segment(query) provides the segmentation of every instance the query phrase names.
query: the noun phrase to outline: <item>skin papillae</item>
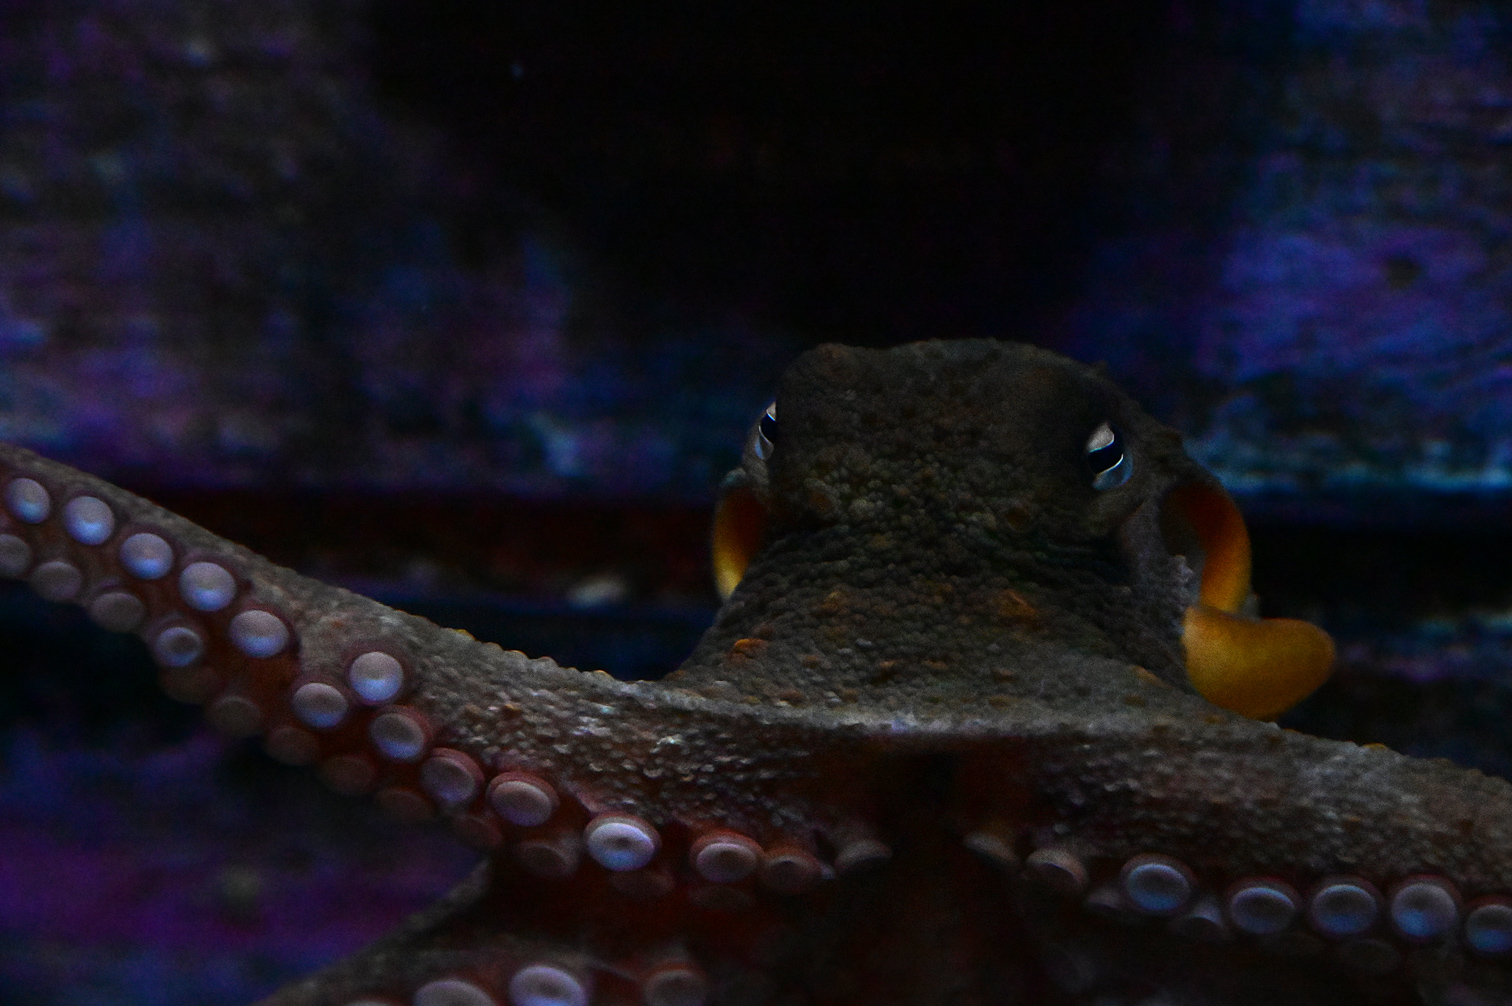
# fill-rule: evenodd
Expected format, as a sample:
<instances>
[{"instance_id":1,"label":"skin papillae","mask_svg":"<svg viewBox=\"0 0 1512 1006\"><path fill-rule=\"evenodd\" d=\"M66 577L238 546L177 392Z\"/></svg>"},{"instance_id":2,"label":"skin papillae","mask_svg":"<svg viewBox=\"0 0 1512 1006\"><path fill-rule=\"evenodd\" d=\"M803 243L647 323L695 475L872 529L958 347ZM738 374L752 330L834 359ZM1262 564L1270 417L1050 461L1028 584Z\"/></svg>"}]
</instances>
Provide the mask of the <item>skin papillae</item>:
<instances>
[{"instance_id":1,"label":"skin papillae","mask_svg":"<svg viewBox=\"0 0 1512 1006\"><path fill-rule=\"evenodd\" d=\"M1188 680L1189 652L1280 679L1319 653L1315 632L1242 614L1249 560L1223 493L1166 430L1094 370L1028 346L972 341L922 343L880 352L825 345L794 362L727 485L714 544L729 598L687 664L663 681L626 683L504 650L296 574L93 477L5 446L0 565L53 599L83 604L103 624L143 635L171 695L206 704L211 723L408 817L438 816L486 853L476 873L440 903L366 951L271 996L268 1005L575 1006L586 1004L1392 1003L1512 1001L1496 939L1512 884L1512 787L1474 772L1295 733L1214 706ZM1110 457L1122 457L1121 482L1094 485ZM1091 453L1103 423L1118 434L1117 449ZM1198 638L1192 619L1206 605L1219 627ZM1324 897L1343 878L1345 911Z\"/></svg>"}]
</instances>

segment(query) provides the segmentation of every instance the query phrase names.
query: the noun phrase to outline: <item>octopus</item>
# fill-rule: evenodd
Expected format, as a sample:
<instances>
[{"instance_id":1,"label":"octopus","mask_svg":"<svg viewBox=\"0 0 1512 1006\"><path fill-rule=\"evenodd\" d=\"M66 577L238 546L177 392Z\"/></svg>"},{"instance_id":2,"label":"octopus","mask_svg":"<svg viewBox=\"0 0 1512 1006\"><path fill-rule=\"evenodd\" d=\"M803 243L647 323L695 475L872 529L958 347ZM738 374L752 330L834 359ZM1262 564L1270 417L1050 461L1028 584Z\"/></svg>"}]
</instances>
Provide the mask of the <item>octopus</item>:
<instances>
[{"instance_id":1,"label":"octopus","mask_svg":"<svg viewBox=\"0 0 1512 1006\"><path fill-rule=\"evenodd\" d=\"M484 858L458 888L369 948L271 996L264 1006L750 1006L761 1004L1299 1004L1512 1003L1512 785L1452 765L1279 729L1271 720L1325 680L1334 656L1329 637L1306 622L1258 617L1244 520L1216 480L1184 453L1179 435L1152 419L1098 371L1030 346L971 339L870 350L823 345L792 364L723 485L712 539L723 608L686 663L663 680L627 682L526 657L291 572L113 485L13 446L0 447L0 571L52 601L78 603L99 626L142 637L170 696L199 704L219 732L260 741L276 760L310 767L336 792L368 795L401 820L441 819Z\"/></svg>"}]
</instances>

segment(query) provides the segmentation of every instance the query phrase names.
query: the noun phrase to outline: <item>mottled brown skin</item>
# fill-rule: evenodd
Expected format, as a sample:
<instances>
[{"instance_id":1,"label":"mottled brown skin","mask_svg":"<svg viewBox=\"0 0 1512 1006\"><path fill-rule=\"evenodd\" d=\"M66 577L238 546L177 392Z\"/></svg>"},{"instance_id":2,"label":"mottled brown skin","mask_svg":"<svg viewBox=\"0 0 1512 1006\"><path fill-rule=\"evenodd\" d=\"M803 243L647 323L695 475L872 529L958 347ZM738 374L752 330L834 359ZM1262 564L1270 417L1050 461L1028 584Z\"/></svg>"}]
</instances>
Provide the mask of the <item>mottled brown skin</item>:
<instances>
[{"instance_id":1,"label":"mottled brown skin","mask_svg":"<svg viewBox=\"0 0 1512 1006\"><path fill-rule=\"evenodd\" d=\"M1512 786L1476 773L1286 731L1213 708L1183 680L1180 617L1196 586L1161 530L1161 503L1173 486L1210 481L1165 430L1092 370L1026 346L968 342L919 344L884 352L822 347L795 362L779 389L780 438L767 464L748 448L742 478L771 509L767 544L689 662L666 682L625 683L514 654L286 571L101 481L11 447L0 449L6 475L38 478L60 499L85 491L109 502L122 528L103 549L77 545L51 524L0 527L29 541L38 557L76 561L92 585L122 579L109 550L131 528L154 527L184 554L215 557L238 575L245 598L282 614L297 637L287 654L253 661L223 643L224 615L194 616L212 639L206 659L231 689L259 698L271 727L285 721L290 683L339 670L355 649L380 642L408 660L413 688L404 701L436 725L436 743L468 754L488 772L525 768L553 784L564 800L550 827L580 827L588 815L618 809L654 823L663 841L656 861L634 875L615 875L587 860L568 880L547 881L523 872L507 852L519 829L449 898L373 948L272 996L267 1006L338 1006L364 998L403 1004L424 981L455 973L499 992L522 963L551 960L593 976L593 1003L637 1002L637 977L660 960L691 959L710 977L711 1003L956 1004L1145 1001L1197 1004L1439 1002L1473 989L1483 1002L1505 1002L1505 965L1470 959L1454 940L1411 952L1407 966L1381 978L1358 978L1323 955L1287 956L1245 941L1218 947L1099 920L1026 882L1015 859L1048 842L1075 849L1102 880L1131 854L1156 851L1185 861L1208 891L1250 874L1282 876L1302 888L1326 873L1355 872L1382 886L1425 870L1447 875L1467 897L1512 889ZM888 862L785 896L747 880L732 885L740 911L710 907L686 857L692 836L715 826L742 832L769 849L791 842L827 859L874 838L892 849ZM1105 419L1119 426L1136 467L1127 485L1096 492L1081 458L1088 433ZM362 722L321 737L321 757L364 749ZM146 590L153 619L175 609L170 585ZM1093 963L1092 984L1064 981L1066 959ZM382 765L384 786L412 783L413 766Z\"/></svg>"},{"instance_id":2,"label":"mottled brown skin","mask_svg":"<svg viewBox=\"0 0 1512 1006\"><path fill-rule=\"evenodd\" d=\"M1175 485L1214 480L1183 453L1178 435L1157 423L1103 377L1046 351L982 341L921 343L883 352L825 346L803 356L785 374L778 397L780 441L768 465L748 451L742 467L771 514L766 546L678 677L690 681L722 676L745 695L821 703L838 694L867 707L903 709L934 702L969 709L998 694L1043 694L1066 684L1058 675L1039 675L1038 666L1070 651L1138 664L1177 687L1187 688L1180 635L1182 613L1195 598L1196 581L1184 562L1174 561L1162 538L1160 502ZM1132 478L1116 491L1095 491L1083 457L1087 436L1103 421L1111 421L1138 453ZM768 644L730 659L721 653L745 636Z\"/></svg>"}]
</instances>

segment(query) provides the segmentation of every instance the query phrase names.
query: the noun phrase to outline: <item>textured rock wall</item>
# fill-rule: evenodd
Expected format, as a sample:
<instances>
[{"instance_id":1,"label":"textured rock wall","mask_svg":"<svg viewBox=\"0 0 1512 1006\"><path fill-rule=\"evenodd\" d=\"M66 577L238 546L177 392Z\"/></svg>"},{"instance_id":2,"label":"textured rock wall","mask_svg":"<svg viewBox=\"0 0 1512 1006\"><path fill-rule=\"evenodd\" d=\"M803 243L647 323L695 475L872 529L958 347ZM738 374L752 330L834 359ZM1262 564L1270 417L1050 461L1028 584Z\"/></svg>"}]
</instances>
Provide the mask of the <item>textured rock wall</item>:
<instances>
[{"instance_id":1,"label":"textured rock wall","mask_svg":"<svg viewBox=\"0 0 1512 1006\"><path fill-rule=\"evenodd\" d=\"M0 435L139 484L490 488L539 493L586 483L614 493L702 494L717 477L709 455L734 456L727 444L764 393L759 384L787 355L727 324L707 346L695 330L677 330L641 353L584 310L571 246L551 235L550 216L517 192L490 193L489 251L464 263L456 229L471 210L466 168L448 162L443 135L380 108L372 81L371 11L359 4L142 2L92 3L41 0L7 6L0 74ZM572 326L587 329L577 345L568 340Z\"/></svg>"},{"instance_id":2,"label":"textured rock wall","mask_svg":"<svg viewBox=\"0 0 1512 1006\"><path fill-rule=\"evenodd\" d=\"M1431 495L1470 490L1505 494L1512 482L1512 322L1512 255L1506 239L1512 231L1512 81L1506 57L1512 22L1497 4L1352 3L1308 0L1267 22L1231 15L1237 57L1246 61L1257 106L1221 135L1238 164L1218 217L1196 224L1180 209L1101 247L1080 313L1081 347L1094 353L1108 344L1153 387L1162 382L1149 350L1167 338L1181 357L1178 411L1196 440L1193 449L1239 492L1334 493L1367 490ZM1142 149L1181 155L1168 122L1156 120ZM1148 170L1133 172L1136 190L1159 191Z\"/></svg>"}]
</instances>

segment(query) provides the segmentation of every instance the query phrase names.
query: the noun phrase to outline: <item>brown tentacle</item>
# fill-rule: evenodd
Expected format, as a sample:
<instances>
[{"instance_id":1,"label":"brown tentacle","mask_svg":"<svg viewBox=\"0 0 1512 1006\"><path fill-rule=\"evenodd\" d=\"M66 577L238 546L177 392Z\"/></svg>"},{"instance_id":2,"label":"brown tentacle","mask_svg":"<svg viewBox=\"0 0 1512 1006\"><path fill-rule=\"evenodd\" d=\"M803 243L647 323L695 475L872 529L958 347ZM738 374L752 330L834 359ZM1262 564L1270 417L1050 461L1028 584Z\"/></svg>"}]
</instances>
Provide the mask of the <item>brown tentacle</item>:
<instances>
[{"instance_id":1,"label":"brown tentacle","mask_svg":"<svg viewBox=\"0 0 1512 1006\"><path fill-rule=\"evenodd\" d=\"M857 774L863 767L845 748L845 736L802 714L753 717L750 709L649 683L625 683L503 649L291 572L109 483L12 446L0 445L0 573L26 579L46 598L82 604L105 627L140 634L157 660L164 688L177 698L206 704L210 723L232 736L259 736L274 758L312 766L338 792L370 793L399 818L445 816L465 839L485 849L529 843L529 854L574 867L585 853L627 873L695 855L693 845L722 828L763 850L756 866L778 887L799 886L830 872L814 858L818 800L820 773ZM742 856L734 846L708 855L727 862Z\"/></svg>"},{"instance_id":2,"label":"brown tentacle","mask_svg":"<svg viewBox=\"0 0 1512 1006\"><path fill-rule=\"evenodd\" d=\"M348 1003L435 1002L485 1005L524 1000L530 993L565 1004L588 1001L611 990L628 994L625 1001L636 1001L680 983L707 988L706 972L671 943L653 937L639 941L620 956L604 956L582 946L582 937L553 924L552 899L562 895L561 890L537 890L535 899L514 897L507 877L495 876L510 869L485 862L444 898L368 948L263 1000L260 1006L343 1006ZM512 917L509 932L498 923L501 917ZM529 914L534 928L519 917Z\"/></svg>"},{"instance_id":3,"label":"brown tentacle","mask_svg":"<svg viewBox=\"0 0 1512 1006\"><path fill-rule=\"evenodd\" d=\"M649 1006L683 1006L712 999L721 1002L739 1002L747 991L762 991L770 981L750 947L773 938L784 922L776 912L745 911L731 927L730 906L709 906L681 894L651 899L637 893L623 893L584 873L570 880L536 878L505 858L484 863L444 899L369 948L271 996L260 1006L342 1006L355 1002L493 1004L645 1003Z\"/></svg>"},{"instance_id":4,"label":"brown tentacle","mask_svg":"<svg viewBox=\"0 0 1512 1006\"><path fill-rule=\"evenodd\" d=\"M1318 739L1193 706L1187 696L1165 702L1153 696L1145 709L1076 717L1047 711L1040 725L1021 715L1014 739L982 739L966 746L958 798L968 805L967 822L1013 822L1030 875L1056 894L1038 904L1047 947L1096 945L1127 923L1159 932L1143 966L1145 982L1175 981L1157 948L1175 939L1214 965L1207 980L1195 961L1180 968L1183 983L1223 988L1223 973L1273 951L1302 958L1299 966L1275 962L1270 982L1294 983L1286 1001L1308 1001L1320 976L1340 977L1356 987L1359 1001L1416 1001L1414 989L1459 987L1504 996L1512 973L1512 789L1506 781L1373 747ZM1140 958L1120 936L1086 962L1094 970L1139 974ZM1249 1002L1248 998L1209 991L1212 1002ZM981 796L1028 790L1029 800ZM1208 942L1232 949L1209 952Z\"/></svg>"},{"instance_id":5,"label":"brown tentacle","mask_svg":"<svg viewBox=\"0 0 1512 1006\"><path fill-rule=\"evenodd\" d=\"M370 946L305 979L286 986L260 1002L259 1006L324 1006L375 997L378 990L413 981L417 975L446 972L448 968L460 965L458 948L448 948L438 936L476 906L490 889L490 868L485 861L439 901L409 918L398 928Z\"/></svg>"}]
</instances>

